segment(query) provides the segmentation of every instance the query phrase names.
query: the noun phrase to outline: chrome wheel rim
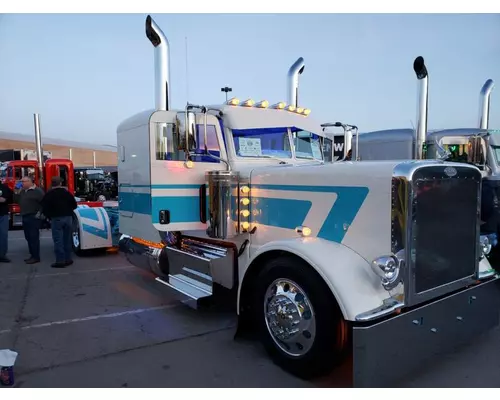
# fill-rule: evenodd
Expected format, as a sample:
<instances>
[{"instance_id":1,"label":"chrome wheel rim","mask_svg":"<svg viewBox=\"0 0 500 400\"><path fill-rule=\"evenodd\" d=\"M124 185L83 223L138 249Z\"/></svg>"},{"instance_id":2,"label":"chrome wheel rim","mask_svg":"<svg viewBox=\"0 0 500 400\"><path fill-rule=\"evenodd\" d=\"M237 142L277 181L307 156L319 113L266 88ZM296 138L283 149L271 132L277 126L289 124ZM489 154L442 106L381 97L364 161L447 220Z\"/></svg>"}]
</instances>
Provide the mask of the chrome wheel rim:
<instances>
[{"instance_id":1,"label":"chrome wheel rim","mask_svg":"<svg viewBox=\"0 0 500 400\"><path fill-rule=\"evenodd\" d=\"M312 346L316 335L316 325L315 314L312 305L306 295L299 285L288 279L281 278L274 281L267 289L264 299L264 312L266 324L268 331L276 345L284 352L290 356L296 357L300 357L308 353Z\"/></svg>"}]
</instances>

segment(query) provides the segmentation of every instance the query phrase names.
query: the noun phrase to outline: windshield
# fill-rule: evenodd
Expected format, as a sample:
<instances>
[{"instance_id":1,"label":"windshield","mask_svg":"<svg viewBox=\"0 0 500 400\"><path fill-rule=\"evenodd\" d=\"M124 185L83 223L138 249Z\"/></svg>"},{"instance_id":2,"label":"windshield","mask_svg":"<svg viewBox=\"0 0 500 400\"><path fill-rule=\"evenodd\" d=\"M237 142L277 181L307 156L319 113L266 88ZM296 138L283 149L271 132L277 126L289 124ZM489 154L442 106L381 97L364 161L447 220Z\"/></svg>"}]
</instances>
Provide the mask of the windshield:
<instances>
[{"instance_id":1,"label":"windshield","mask_svg":"<svg viewBox=\"0 0 500 400\"><path fill-rule=\"evenodd\" d=\"M308 159L323 160L323 156L321 148L321 141L320 136L307 131L299 130L293 133L294 139L295 148L295 152L296 158L303 158Z\"/></svg>"},{"instance_id":2,"label":"windshield","mask_svg":"<svg viewBox=\"0 0 500 400\"><path fill-rule=\"evenodd\" d=\"M104 174L102 173L88 173L87 176L89 180L104 180L105 178Z\"/></svg>"},{"instance_id":3,"label":"windshield","mask_svg":"<svg viewBox=\"0 0 500 400\"><path fill-rule=\"evenodd\" d=\"M264 157L268 156L280 158L291 158L292 156L287 128L261 128L257 129L250 129L232 130L233 138L236 154L241 157Z\"/></svg>"}]
</instances>

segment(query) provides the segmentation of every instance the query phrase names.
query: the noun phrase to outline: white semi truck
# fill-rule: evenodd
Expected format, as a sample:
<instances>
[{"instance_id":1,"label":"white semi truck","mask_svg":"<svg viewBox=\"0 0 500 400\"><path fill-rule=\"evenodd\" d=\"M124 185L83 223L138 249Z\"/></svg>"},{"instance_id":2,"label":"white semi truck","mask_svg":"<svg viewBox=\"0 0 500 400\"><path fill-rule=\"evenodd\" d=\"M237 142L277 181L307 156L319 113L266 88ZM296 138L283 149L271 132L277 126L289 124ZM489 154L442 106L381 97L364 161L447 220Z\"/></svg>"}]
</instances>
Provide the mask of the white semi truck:
<instances>
[{"instance_id":1,"label":"white semi truck","mask_svg":"<svg viewBox=\"0 0 500 400\"><path fill-rule=\"evenodd\" d=\"M233 301L239 318L238 331L255 331L274 361L292 373L305 378L326 374L352 351L354 387L390 386L404 373L408 373L433 356L462 343L473 342L477 336L499 324L499 276L479 266L488 249L480 245L478 214L482 172L472 165L436 161L401 161L325 163L316 138L325 136L321 127L304 108L275 103L231 100L217 107L188 104L184 110L172 110L170 97L169 42L151 16L146 17L146 35L155 48L156 109L134 115L118 126L119 217L120 247L132 264L155 273L157 282L194 308L220 300ZM112 223L107 208L78 208L75 212L75 232L81 249L110 246ZM315 144L297 151L303 139Z\"/></svg>"}]
</instances>

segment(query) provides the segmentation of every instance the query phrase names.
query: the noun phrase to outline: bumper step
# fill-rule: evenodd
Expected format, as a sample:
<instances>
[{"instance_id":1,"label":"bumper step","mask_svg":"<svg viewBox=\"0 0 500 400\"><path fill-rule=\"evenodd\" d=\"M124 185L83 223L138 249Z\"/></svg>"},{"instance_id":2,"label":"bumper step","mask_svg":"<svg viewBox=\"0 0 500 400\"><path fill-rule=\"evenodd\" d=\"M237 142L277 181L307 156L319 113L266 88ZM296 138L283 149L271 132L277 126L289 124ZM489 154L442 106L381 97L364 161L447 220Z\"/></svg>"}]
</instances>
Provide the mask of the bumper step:
<instances>
[{"instance_id":1,"label":"bumper step","mask_svg":"<svg viewBox=\"0 0 500 400\"><path fill-rule=\"evenodd\" d=\"M165 285L172 289L176 293L178 298L183 302L195 309L199 308L204 300L208 300L212 294L212 287L182 274L177 274L175 275L169 275L168 280L157 277L156 281Z\"/></svg>"},{"instance_id":2,"label":"bumper step","mask_svg":"<svg viewBox=\"0 0 500 400\"><path fill-rule=\"evenodd\" d=\"M125 235L120 238L119 244L120 250L125 253L128 261L141 268L152 271L157 276L156 280L174 291L181 300L196 309L210 300L214 292L214 285L216 285L216 293L220 292L219 287L231 291L235 286L237 258L235 252L235 248L207 242L202 239L184 237L177 246L153 247L140 243Z\"/></svg>"}]
</instances>

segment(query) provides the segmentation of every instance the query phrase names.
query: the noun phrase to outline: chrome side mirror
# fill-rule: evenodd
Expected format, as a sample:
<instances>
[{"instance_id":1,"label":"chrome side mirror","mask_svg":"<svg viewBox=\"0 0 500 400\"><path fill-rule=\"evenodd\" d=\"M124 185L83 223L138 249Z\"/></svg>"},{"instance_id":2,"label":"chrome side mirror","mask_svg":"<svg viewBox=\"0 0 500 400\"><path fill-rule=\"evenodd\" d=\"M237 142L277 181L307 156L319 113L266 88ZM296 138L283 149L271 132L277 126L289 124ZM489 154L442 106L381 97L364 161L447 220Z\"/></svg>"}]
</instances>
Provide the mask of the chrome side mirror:
<instances>
[{"instance_id":1,"label":"chrome side mirror","mask_svg":"<svg viewBox=\"0 0 500 400\"><path fill-rule=\"evenodd\" d=\"M178 117L176 126L178 127L177 142L177 146L179 150L183 151L187 154L196 149L195 128L195 114L191 111L186 111L182 119Z\"/></svg>"},{"instance_id":2,"label":"chrome side mirror","mask_svg":"<svg viewBox=\"0 0 500 400\"><path fill-rule=\"evenodd\" d=\"M190 110L187 114L186 140L187 145L188 143L187 150L190 152L195 150L196 148L196 138L195 136L196 132L196 128L195 113L191 111Z\"/></svg>"}]
</instances>

